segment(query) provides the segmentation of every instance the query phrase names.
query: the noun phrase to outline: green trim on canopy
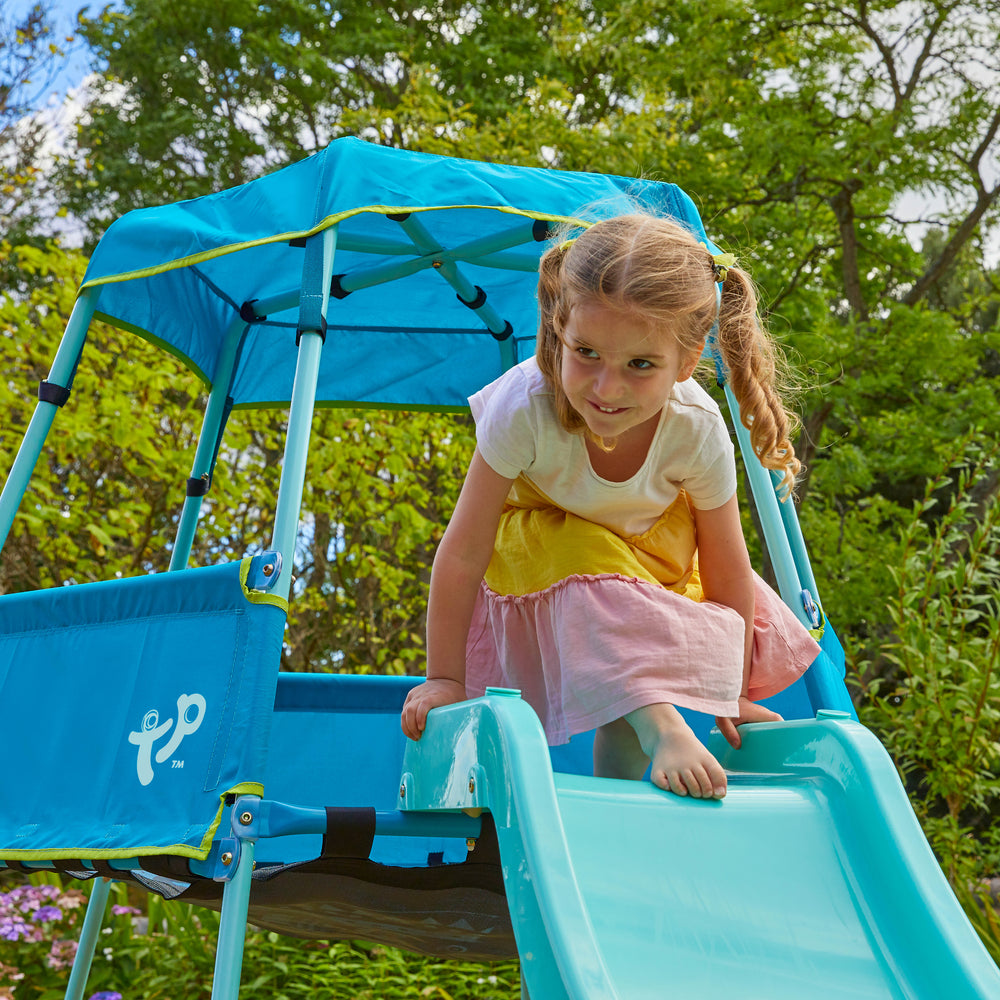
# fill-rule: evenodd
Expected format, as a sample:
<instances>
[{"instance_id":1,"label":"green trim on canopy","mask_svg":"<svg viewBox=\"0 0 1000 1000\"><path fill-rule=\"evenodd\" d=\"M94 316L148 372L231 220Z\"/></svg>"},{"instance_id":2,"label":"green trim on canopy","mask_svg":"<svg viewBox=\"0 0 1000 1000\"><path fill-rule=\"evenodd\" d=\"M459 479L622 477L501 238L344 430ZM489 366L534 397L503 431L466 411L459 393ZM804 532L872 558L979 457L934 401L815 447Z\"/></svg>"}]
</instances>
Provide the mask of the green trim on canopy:
<instances>
[{"instance_id":1,"label":"green trim on canopy","mask_svg":"<svg viewBox=\"0 0 1000 1000\"><path fill-rule=\"evenodd\" d=\"M294 240L307 239L349 218L366 213L386 216L460 209L490 209L539 221L550 222L574 228L588 228L594 223L571 217L550 215L534 211L497 206L462 204L419 206L410 205L398 206L370 205L326 217L318 225L307 231L292 231L253 241L242 241L142 269L112 274L83 281L79 291L107 284L150 277L178 268L193 266L238 251L275 243L289 243Z\"/></svg>"}]
</instances>

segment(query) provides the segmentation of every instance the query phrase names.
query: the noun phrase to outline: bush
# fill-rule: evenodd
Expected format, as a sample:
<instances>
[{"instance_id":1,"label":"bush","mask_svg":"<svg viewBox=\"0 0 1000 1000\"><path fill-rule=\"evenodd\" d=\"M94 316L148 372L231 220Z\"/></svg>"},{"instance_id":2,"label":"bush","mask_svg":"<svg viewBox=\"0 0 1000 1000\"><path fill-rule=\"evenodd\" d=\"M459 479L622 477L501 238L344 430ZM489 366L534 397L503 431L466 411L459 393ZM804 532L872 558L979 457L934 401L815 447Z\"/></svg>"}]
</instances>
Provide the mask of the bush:
<instances>
[{"instance_id":1,"label":"bush","mask_svg":"<svg viewBox=\"0 0 1000 1000\"><path fill-rule=\"evenodd\" d=\"M897 588L888 602L894 633L882 646L880 659L863 664L861 719L880 735L906 781L914 809L949 880L996 959L1000 960L1000 927L987 892L988 880L1000 870L1000 709L1000 513L998 444L964 441L947 471L929 483L903 534L901 564L891 570Z\"/></svg>"}]
</instances>

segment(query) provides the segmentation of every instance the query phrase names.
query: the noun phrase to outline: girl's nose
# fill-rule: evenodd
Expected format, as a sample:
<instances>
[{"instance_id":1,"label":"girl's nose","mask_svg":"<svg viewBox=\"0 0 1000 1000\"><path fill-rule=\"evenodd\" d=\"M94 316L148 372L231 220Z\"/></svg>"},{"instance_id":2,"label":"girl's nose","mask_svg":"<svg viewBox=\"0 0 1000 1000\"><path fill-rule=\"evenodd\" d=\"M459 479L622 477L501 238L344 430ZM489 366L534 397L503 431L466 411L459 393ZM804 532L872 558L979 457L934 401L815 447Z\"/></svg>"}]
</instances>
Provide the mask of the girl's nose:
<instances>
[{"instance_id":1,"label":"girl's nose","mask_svg":"<svg viewBox=\"0 0 1000 1000\"><path fill-rule=\"evenodd\" d=\"M605 402L612 402L620 396L622 389L622 380L610 366L602 366L596 374L594 388L601 400Z\"/></svg>"}]
</instances>

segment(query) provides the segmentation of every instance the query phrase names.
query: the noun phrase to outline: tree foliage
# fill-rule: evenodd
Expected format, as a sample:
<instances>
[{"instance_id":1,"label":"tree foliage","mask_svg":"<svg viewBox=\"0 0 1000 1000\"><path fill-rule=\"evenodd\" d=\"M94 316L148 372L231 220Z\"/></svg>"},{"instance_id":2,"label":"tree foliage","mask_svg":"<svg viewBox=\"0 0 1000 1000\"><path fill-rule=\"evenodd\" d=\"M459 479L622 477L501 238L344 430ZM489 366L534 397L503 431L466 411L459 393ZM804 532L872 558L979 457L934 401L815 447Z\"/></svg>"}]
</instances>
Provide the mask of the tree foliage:
<instances>
[{"instance_id":1,"label":"tree foliage","mask_svg":"<svg viewBox=\"0 0 1000 1000\"><path fill-rule=\"evenodd\" d=\"M51 206L46 210L45 202L50 194L45 166L46 122L34 109L64 54L63 44L71 39L57 39L49 13L44 3L35 3L21 16L14 16L0 8L0 232L12 247L27 242L39 243L46 227L46 216L51 214ZM0 281L9 286L18 273L8 265L9 251L0 261Z\"/></svg>"},{"instance_id":2,"label":"tree foliage","mask_svg":"<svg viewBox=\"0 0 1000 1000\"><path fill-rule=\"evenodd\" d=\"M93 236L121 210L214 191L290 162L344 133L411 148L510 162L675 179L697 198L713 236L736 249L764 291L772 328L802 373L800 450L809 475L800 486L801 513L828 611L856 646L877 642L893 628L883 609L890 588L885 550L953 440L970 424L997 433L997 271L983 261L997 227L1000 60L993 35L1000 3L910 2L693 2L576 0L560 5L437 1L428 3L286 0L261 5L244 0L128 0L80 22L101 76L61 175L64 202L91 224ZM314 576L330 562L303 552Z\"/></svg>"},{"instance_id":3,"label":"tree foliage","mask_svg":"<svg viewBox=\"0 0 1000 1000\"><path fill-rule=\"evenodd\" d=\"M468 417L401 412L378 417L364 411L321 410L315 418L289 628L282 664L289 669L405 673L422 669L423 610L432 552L454 505L472 447ZM175 359L134 336L94 322L69 402L63 407L4 550L0 573L0 592L12 592L166 570L200 429L205 387ZM8 375L0 387L0 402L9 418L0 429L0 460L9 468L34 406L37 383L46 376L85 267L82 256L61 250L24 247L19 251L19 267L32 292L0 297L0 346ZM237 411L231 418L190 561L206 566L266 548L271 538L285 426L282 413Z\"/></svg>"},{"instance_id":4,"label":"tree foliage","mask_svg":"<svg viewBox=\"0 0 1000 1000\"><path fill-rule=\"evenodd\" d=\"M923 496L914 503L898 557L890 570L895 584L888 606L894 633L881 649L886 661L868 661L862 717L879 732L914 792L915 809L955 888L977 885L1000 868L1000 838L996 820L1000 810L1000 703L996 696L996 678L1000 670L1000 501L995 492L984 501L981 484L998 476L998 441L967 436L959 442L950 468L928 482ZM1000 950L1000 936L994 927L995 945Z\"/></svg>"},{"instance_id":5,"label":"tree foliage","mask_svg":"<svg viewBox=\"0 0 1000 1000\"><path fill-rule=\"evenodd\" d=\"M185 471L193 458L197 427L188 411L199 395L200 385L170 357L129 335L95 322L69 402L62 408L19 512L0 565L0 589L7 593L167 569L169 554L163 544L183 497ZM7 375L0 385L5 422L0 427L0 456L8 469L34 408L38 381L46 378L86 265L81 255L53 248L20 247L17 264L31 293L5 293L0 300L0 336Z\"/></svg>"}]
</instances>

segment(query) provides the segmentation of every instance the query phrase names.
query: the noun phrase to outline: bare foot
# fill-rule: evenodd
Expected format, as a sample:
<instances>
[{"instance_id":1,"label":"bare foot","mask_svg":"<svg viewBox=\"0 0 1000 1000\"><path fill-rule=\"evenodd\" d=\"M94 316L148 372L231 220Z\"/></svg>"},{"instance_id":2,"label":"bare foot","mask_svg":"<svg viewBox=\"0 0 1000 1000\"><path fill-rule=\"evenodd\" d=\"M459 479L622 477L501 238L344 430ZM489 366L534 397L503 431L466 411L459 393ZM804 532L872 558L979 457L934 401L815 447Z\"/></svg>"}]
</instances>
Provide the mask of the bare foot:
<instances>
[{"instance_id":1,"label":"bare foot","mask_svg":"<svg viewBox=\"0 0 1000 1000\"><path fill-rule=\"evenodd\" d=\"M624 717L633 728L644 751L651 760L651 781L659 787L679 795L689 795L699 798L723 798L727 790L727 781L724 769L698 739L674 706L667 704L653 704L630 713Z\"/></svg>"}]
</instances>

